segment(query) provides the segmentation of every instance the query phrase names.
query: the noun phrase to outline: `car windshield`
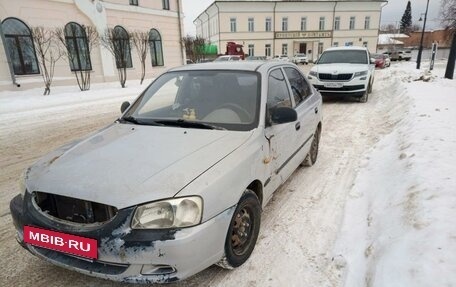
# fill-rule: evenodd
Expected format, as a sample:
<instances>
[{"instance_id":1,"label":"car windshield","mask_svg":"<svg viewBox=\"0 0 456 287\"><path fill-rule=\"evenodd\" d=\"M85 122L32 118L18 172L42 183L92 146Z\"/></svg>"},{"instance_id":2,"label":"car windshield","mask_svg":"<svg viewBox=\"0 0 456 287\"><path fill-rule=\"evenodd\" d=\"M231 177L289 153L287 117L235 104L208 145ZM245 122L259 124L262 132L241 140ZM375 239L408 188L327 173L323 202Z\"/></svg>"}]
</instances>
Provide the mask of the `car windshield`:
<instances>
[{"instance_id":1,"label":"car windshield","mask_svg":"<svg viewBox=\"0 0 456 287\"><path fill-rule=\"evenodd\" d=\"M368 64L367 59L366 51L362 50L336 50L332 51L326 51L323 53L318 61L318 64L326 64L338 63L361 64Z\"/></svg>"},{"instance_id":2,"label":"car windshield","mask_svg":"<svg viewBox=\"0 0 456 287\"><path fill-rule=\"evenodd\" d=\"M224 129L243 131L250 130L258 126L260 93L260 76L257 72L212 70L196 71L179 71L165 73L152 83L144 92L121 119L127 122L139 124L182 126L180 127Z\"/></svg>"}]
</instances>

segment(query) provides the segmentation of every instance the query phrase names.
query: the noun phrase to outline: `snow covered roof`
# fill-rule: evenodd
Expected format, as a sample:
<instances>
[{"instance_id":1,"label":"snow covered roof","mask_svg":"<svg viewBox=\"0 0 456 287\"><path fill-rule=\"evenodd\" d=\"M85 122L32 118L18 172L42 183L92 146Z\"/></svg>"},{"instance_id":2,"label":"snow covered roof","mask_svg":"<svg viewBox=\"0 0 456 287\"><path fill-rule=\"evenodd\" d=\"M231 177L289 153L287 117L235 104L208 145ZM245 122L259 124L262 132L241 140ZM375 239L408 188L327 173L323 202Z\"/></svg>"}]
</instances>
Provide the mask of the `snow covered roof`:
<instances>
[{"instance_id":1,"label":"snow covered roof","mask_svg":"<svg viewBox=\"0 0 456 287\"><path fill-rule=\"evenodd\" d=\"M404 38L408 38L409 36L405 34L380 34L379 36L379 40L378 44L381 45L403 44L405 44L401 41L397 40L399 37L399 39Z\"/></svg>"}]
</instances>

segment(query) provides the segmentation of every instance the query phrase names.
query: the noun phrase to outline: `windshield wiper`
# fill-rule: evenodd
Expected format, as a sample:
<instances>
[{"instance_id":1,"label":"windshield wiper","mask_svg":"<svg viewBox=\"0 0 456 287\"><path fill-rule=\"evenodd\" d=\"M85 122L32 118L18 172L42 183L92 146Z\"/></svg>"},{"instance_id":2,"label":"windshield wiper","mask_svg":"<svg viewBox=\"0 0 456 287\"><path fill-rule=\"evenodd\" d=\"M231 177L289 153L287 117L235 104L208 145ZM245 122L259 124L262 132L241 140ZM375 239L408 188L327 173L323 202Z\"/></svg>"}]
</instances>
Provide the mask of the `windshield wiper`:
<instances>
[{"instance_id":1,"label":"windshield wiper","mask_svg":"<svg viewBox=\"0 0 456 287\"><path fill-rule=\"evenodd\" d=\"M158 123L164 125L174 126L192 128L219 130L226 130L225 128L218 126L205 123L201 122L189 121L182 119L177 119L175 120L161 120L155 121Z\"/></svg>"},{"instance_id":2,"label":"windshield wiper","mask_svg":"<svg viewBox=\"0 0 456 287\"><path fill-rule=\"evenodd\" d=\"M153 120L149 119L139 119L132 116L126 116L128 117L123 117L118 120L121 122L128 122L133 123L139 125L148 125L157 126L161 126L164 124L161 124Z\"/></svg>"}]
</instances>

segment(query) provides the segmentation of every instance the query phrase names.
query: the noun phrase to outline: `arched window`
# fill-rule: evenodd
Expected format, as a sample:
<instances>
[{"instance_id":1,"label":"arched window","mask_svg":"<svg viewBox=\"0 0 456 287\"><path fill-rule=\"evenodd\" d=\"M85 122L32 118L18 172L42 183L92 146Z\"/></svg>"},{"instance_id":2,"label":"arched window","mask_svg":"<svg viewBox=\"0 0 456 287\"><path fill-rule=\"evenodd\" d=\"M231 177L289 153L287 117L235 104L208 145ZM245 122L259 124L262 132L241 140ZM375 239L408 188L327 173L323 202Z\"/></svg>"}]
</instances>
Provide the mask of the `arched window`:
<instances>
[{"instance_id":1,"label":"arched window","mask_svg":"<svg viewBox=\"0 0 456 287\"><path fill-rule=\"evenodd\" d=\"M151 54L152 62L152 66L163 66L164 64L163 57L162 42L160 34L156 29L151 29L149 33L149 41Z\"/></svg>"},{"instance_id":2,"label":"arched window","mask_svg":"<svg viewBox=\"0 0 456 287\"><path fill-rule=\"evenodd\" d=\"M132 68L131 50L130 45L130 41L129 36L127 32L124 28L120 26L116 26L114 29L114 45L116 61L116 68Z\"/></svg>"},{"instance_id":3,"label":"arched window","mask_svg":"<svg viewBox=\"0 0 456 287\"><path fill-rule=\"evenodd\" d=\"M90 56L90 52L88 46L87 37L84 28L78 24L73 22L71 22L66 25L64 30L65 36L65 40L67 45L68 51L68 59L69 57L71 71L85 71L92 70Z\"/></svg>"},{"instance_id":4,"label":"arched window","mask_svg":"<svg viewBox=\"0 0 456 287\"><path fill-rule=\"evenodd\" d=\"M26 24L20 20L15 18L7 18L2 23L3 31L5 38L5 45L13 66L14 74L19 75L36 74L40 73L34 46L32 39L30 30Z\"/></svg>"}]
</instances>

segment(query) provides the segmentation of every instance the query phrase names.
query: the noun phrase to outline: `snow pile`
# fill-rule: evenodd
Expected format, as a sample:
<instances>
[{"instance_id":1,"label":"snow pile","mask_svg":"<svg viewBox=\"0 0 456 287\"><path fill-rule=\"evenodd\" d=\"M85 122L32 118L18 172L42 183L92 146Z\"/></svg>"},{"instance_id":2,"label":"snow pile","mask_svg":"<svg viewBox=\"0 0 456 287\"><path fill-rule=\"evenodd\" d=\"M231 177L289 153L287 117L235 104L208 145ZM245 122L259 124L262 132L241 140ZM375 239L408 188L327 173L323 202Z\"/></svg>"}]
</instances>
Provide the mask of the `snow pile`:
<instances>
[{"instance_id":1,"label":"snow pile","mask_svg":"<svg viewBox=\"0 0 456 287\"><path fill-rule=\"evenodd\" d=\"M412 102L392 133L383 138L367 156L347 200L344 222L341 228L341 233L335 249L335 264L342 267L346 286L456 286L456 225L454 221L456 214L456 103L456 81L442 79L444 65L438 66L428 82L418 81L421 72L413 69L413 63L405 63L391 68L391 81L398 81L404 90L402 94L395 93L396 97L409 97Z\"/></svg>"},{"instance_id":2,"label":"snow pile","mask_svg":"<svg viewBox=\"0 0 456 287\"><path fill-rule=\"evenodd\" d=\"M403 42L396 39L402 39L407 38L410 36L403 34L379 34L379 39L378 44L381 45L404 44L403 43Z\"/></svg>"}]
</instances>

